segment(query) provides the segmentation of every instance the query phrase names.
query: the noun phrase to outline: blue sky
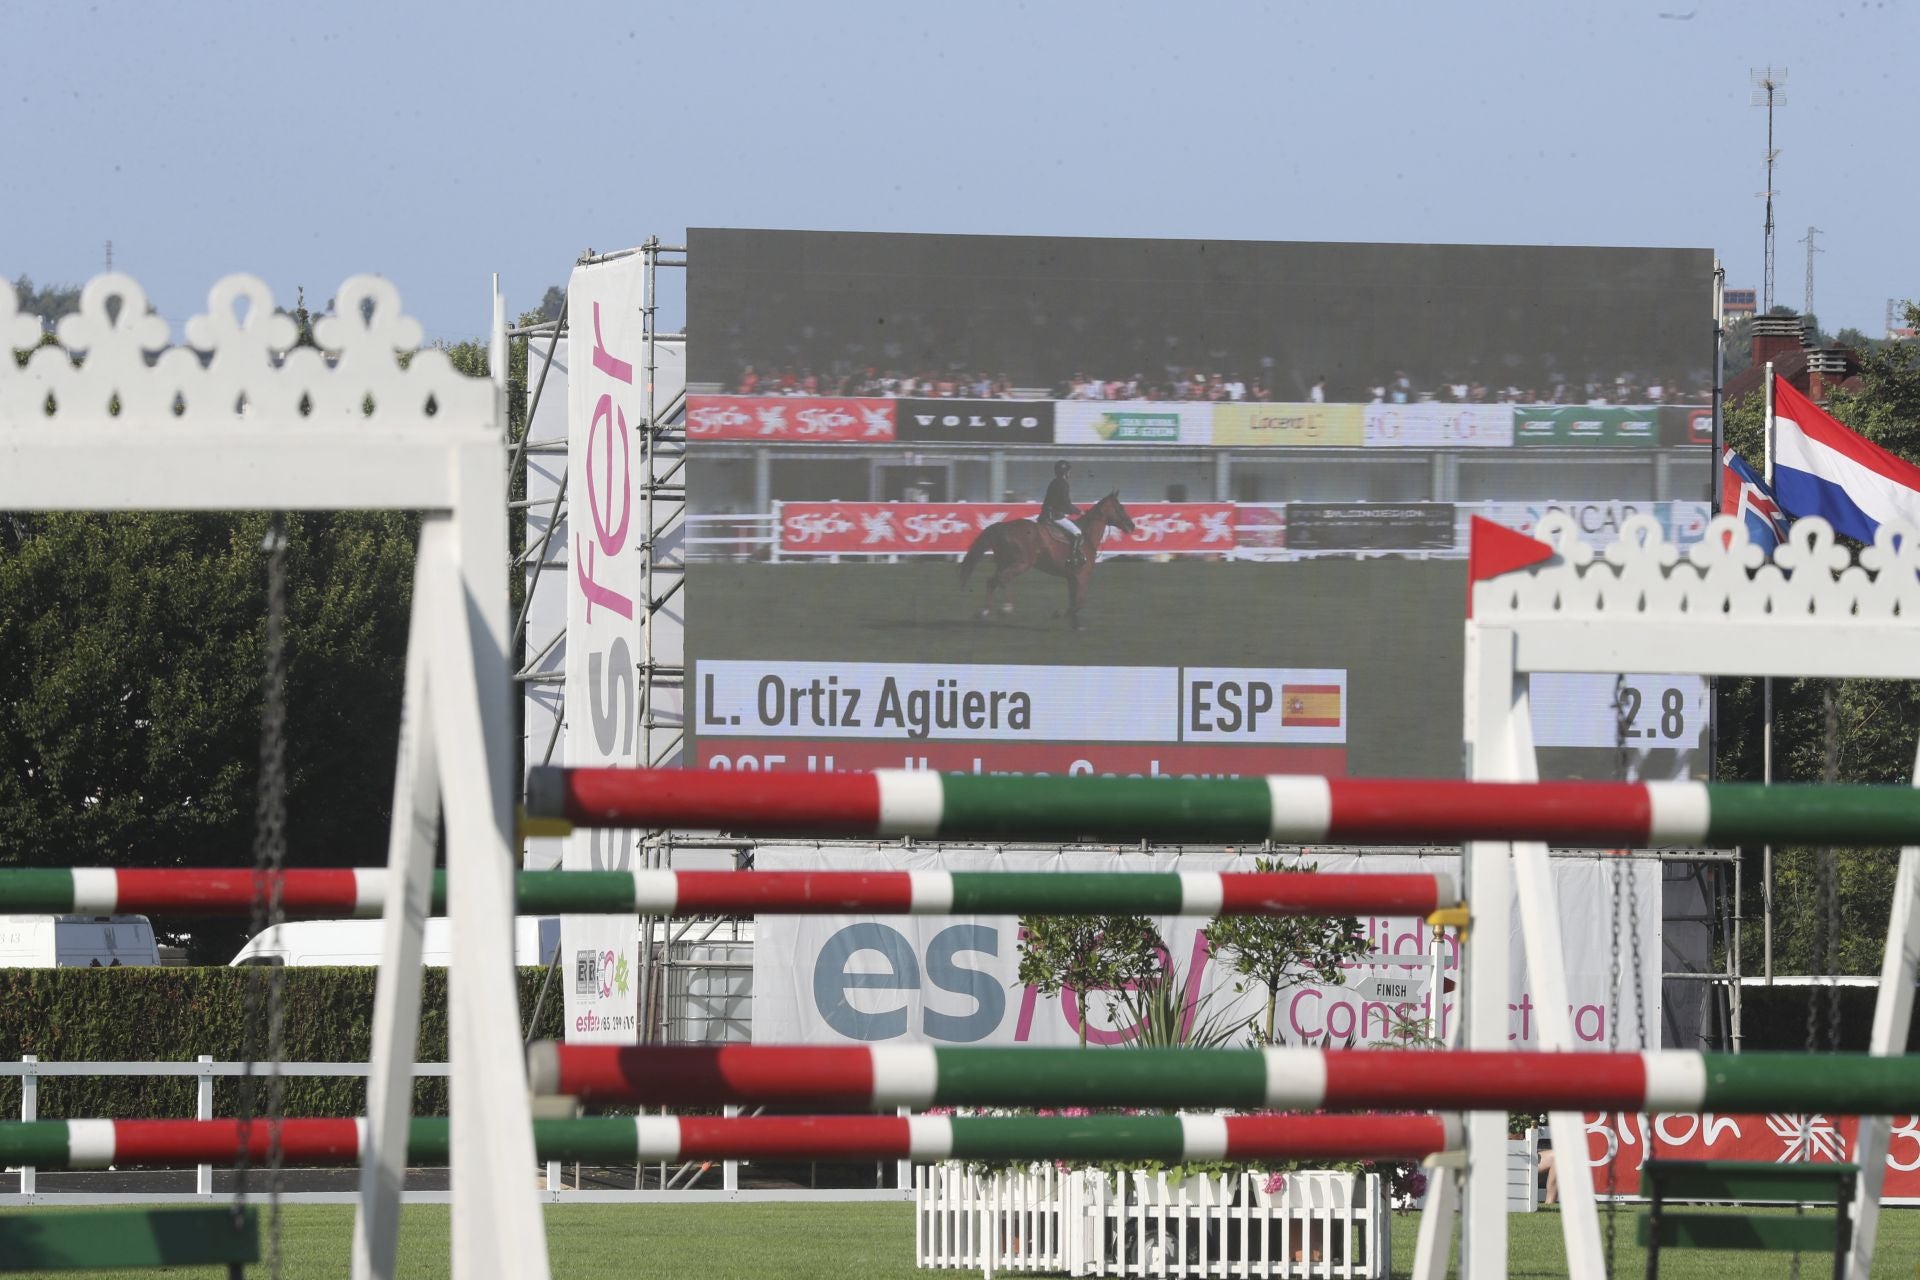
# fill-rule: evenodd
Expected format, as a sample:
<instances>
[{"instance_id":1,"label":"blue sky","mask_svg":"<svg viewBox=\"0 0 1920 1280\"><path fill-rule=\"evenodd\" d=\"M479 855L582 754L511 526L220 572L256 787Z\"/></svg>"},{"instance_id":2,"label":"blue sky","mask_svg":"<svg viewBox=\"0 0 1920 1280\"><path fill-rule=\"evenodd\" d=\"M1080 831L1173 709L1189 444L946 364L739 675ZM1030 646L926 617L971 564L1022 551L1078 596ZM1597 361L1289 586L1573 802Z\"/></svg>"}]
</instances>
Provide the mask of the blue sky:
<instances>
[{"instance_id":1,"label":"blue sky","mask_svg":"<svg viewBox=\"0 0 1920 1280\"><path fill-rule=\"evenodd\" d=\"M0 157L0 274L75 282L101 269L105 240L176 325L201 308L213 278L243 268L324 299L347 273L370 269L393 278L432 338L460 339L485 329L489 272L500 271L512 310L532 306L583 248L613 249L699 225L1122 236L1710 246L1726 260L1732 286L1760 282L1764 117L1751 103L1750 68L1786 65L1788 103L1778 115L1779 302L1802 303L1807 225L1821 226L1816 306L1824 324L1880 332L1887 297L1920 295L1912 132L1920 8L1888 0L1788 4L1658 0L1641 3L963 4L418 4L13 1L0 54L8 142Z\"/></svg>"}]
</instances>

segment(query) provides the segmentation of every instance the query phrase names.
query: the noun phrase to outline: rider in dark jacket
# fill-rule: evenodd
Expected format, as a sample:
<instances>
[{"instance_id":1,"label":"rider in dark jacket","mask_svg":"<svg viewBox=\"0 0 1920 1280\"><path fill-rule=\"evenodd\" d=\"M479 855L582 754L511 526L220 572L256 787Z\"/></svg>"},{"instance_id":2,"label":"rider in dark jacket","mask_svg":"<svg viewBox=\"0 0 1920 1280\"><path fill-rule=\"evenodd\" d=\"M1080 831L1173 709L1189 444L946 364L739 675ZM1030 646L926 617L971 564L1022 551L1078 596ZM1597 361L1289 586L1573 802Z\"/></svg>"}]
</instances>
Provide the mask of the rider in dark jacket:
<instances>
[{"instance_id":1,"label":"rider in dark jacket","mask_svg":"<svg viewBox=\"0 0 1920 1280\"><path fill-rule=\"evenodd\" d=\"M1068 477L1070 463L1062 459L1055 464L1054 477L1049 484L1042 501L1039 520L1042 524L1051 523L1069 537L1068 568L1077 568L1083 561L1081 528L1070 518L1080 512L1071 500Z\"/></svg>"}]
</instances>

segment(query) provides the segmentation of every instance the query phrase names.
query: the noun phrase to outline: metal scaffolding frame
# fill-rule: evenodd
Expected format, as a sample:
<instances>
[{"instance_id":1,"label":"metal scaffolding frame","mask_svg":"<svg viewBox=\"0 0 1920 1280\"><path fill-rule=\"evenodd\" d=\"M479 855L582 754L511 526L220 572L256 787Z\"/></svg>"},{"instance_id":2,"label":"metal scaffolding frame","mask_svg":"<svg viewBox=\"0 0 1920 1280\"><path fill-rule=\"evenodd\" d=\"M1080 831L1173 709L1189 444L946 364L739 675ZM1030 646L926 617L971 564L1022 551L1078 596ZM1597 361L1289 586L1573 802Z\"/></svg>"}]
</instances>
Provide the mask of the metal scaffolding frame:
<instances>
[{"instance_id":1,"label":"metal scaffolding frame","mask_svg":"<svg viewBox=\"0 0 1920 1280\"><path fill-rule=\"evenodd\" d=\"M683 526L686 509L685 390L680 390L662 402L656 399L657 354L661 345L685 345L685 332L660 332L657 327L657 271L686 268L686 248L650 239L639 247L604 254L584 253L575 265L587 265L639 254L646 258L646 303L643 309L646 418L631 427L641 455L642 548L648 552L641 629L639 725L646 762L653 766L668 762L684 741L683 726L662 722L656 714L658 690L685 685L684 663L657 661L654 646L657 615L684 589L684 564L660 554ZM568 518L565 473L553 494L511 500L512 515L522 520L527 542L509 568L523 579L525 590L517 610L511 645L520 656L514 679L520 684L564 686L564 677L544 667L565 641L564 623L549 635L529 637L532 609L545 570L566 570L565 548L553 546L553 534ZM570 335L565 303L556 319L508 328L507 338L528 343L528 407L519 437L513 440L508 465L508 491L526 493L530 458L567 456L566 435L535 437L538 413L561 341ZM558 715L538 763L551 763L564 715ZM537 537L529 522L536 514L543 523Z\"/></svg>"},{"instance_id":2,"label":"metal scaffolding frame","mask_svg":"<svg viewBox=\"0 0 1920 1280\"><path fill-rule=\"evenodd\" d=\"M678 653L662 656L661 621L672 602L684 607L685 565L678 547L687 509L684 387L660 395L660 354L664 347L685 345L686 333L659 327L659 272L686 268L686 248L651 237L641 245L608 253L583 252L574 265L585 266L638 255L644 262L643 328L644 416L628 426L637 455L639 546L644 552L644 584L639 608L637 729L642 762L655 766L674 763L686 738L677 713L663 707L664 695L684 693L687 671ZM559 667L567 631L564 609L556 622L541 626L534 606L546 576L569 570L564 538L555 538L568 519L566 467L567 432L542 432L540 408L570 329L565 302L555 319L509 328L507 338L527 343L527 412L509 453L507 483L512 518L524 533L524 545L509 567L523 585L511 640L523 710L552 716L543 746L525 738L526 764L553 763L566 715L564 674ZM671 945L644 946L637 977L644 1040L659 1024L662 965ZM665 833L651 832L636 849L636 864L648 868L666 867L670 855ZM537 458L559 474L550 492L534 493L532 465ZM651 938L651 920L641 920L641 938Z\"/></svg>"}]
</instances>

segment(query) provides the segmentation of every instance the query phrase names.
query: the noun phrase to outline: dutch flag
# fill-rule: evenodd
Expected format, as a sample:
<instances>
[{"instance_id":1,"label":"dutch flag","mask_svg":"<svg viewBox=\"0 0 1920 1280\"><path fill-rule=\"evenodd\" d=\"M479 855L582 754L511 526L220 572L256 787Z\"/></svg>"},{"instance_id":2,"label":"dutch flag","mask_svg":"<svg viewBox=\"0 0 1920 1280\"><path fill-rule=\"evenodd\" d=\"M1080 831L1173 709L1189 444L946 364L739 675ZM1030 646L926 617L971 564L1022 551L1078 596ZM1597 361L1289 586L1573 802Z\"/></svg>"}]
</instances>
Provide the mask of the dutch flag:
<instances>
[{"instance_id":1,"label":"dutch flag","mask_svg":"<svg viewBox=\"0 0 1920 1280\"><path fill-rule=\"evenodd\" d=\"M1920 469L1849 430L1782 379L1774 378L1774 490L1784 514L1794 519L1815 515L1825 518L1838 533L1870 544L1880 524L1890 521L1920 530Z\"/></svg>"},{"instance_id":2,"label":"dutch flag","mask_svg":"<svg viewBox=\"0 0 1920 1280\"><path fill-rule=\"evenodd\" d=\"M1787 524L1774 494L1759 475L1730 447L1723 454L1720 512L1744 520L1750 543L1763 549L1769 556L1787 536Z\"/></svg>"}]
</instances>

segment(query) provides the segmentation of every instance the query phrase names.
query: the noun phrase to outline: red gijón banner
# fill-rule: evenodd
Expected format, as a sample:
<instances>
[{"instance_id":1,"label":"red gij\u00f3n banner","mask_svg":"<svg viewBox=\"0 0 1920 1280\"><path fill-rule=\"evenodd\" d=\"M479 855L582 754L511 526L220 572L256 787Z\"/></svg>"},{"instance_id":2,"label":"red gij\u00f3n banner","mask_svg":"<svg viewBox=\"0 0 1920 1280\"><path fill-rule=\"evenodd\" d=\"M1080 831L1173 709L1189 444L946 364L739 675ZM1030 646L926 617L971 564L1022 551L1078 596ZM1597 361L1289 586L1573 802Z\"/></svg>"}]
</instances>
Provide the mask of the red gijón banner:
<instances>
[{"instance_id":1,"label":"red gij\u00f3n banner","mask_svg":"<svg viewBox=\"0 0 1920 1280\"><path fill-rule=\"evenodd\" d=\"M1850 1162L1857 1158L1859 1117L1810 1114L1725 1115L1721 1114L1662 1114L1655 1116L1610 1113L1587 1115L1587 1144L1597 1194L1628 1196L1640 1194L1641 1168L1647 1159L1760 1161L1765 1162ZM1887 1202L1920 1203L1920 1116L1893 1116L1883 1194Z\"/></svg>"},{"instance_id":2,"label":"red gij\u00f3n banner","mask_svg":"<svg viewBox=\"0 0 1920 1280\"><path fill-rule=\"evenodd\" d=\"M1038 504L814 502L786 502L778 505L779 548L782 555L843 554L964 554L981 531L1004 520L1030 519L1038 513ZM1102 546L1102 554L1229 553L1235 546L1234 506L1222 503L1145 503L1127 507L1137 529L1130 535L1111 528Z\"/></svg>"},{"instance_id":3,"label":"red gij\u00f3n banner","mask_svg":"<svg viewBox=\"0 0 1920 1280\"><path fill-rule=\"evenodd\" d=\"M756 397L697 395L688 397L687 434L690 440L889 442L896 440L897 401L874 398Z\"/></svg>"}]
</instances>

